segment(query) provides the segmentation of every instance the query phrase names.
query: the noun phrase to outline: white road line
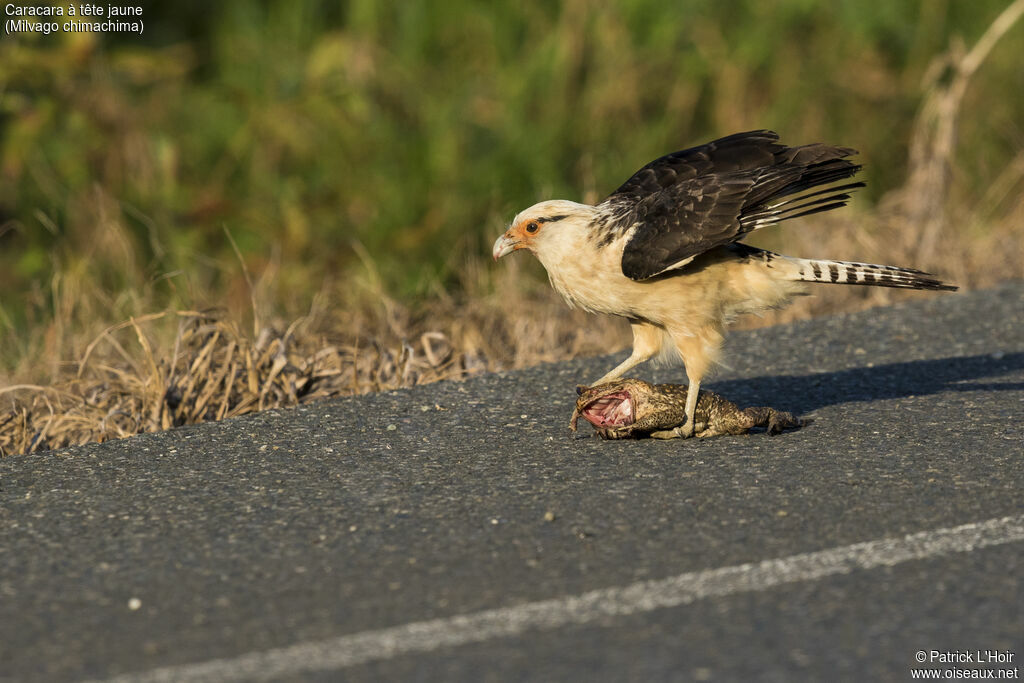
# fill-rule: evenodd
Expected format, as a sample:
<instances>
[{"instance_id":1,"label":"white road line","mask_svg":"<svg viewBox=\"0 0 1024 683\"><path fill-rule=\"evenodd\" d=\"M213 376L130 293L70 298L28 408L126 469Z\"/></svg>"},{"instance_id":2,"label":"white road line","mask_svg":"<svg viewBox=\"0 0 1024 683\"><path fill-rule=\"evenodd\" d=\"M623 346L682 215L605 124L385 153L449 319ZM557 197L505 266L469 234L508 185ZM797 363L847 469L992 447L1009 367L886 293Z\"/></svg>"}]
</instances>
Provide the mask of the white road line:
<instances>
[{"instance_id":1,"label":"white road line","mask_svg":"<svg viewBox=\"0 0 1024 683\"><path fill-rule=\"evenodd\" d=\"M582 594L420 622L204 662L155 669L108 679L107 683L127 683L267 680L306 672L331 671L373 661L517 635L530 630L550 630L569 625L589 624L605 618L679 606L701 599L762 590L781 585L871 569L1009 543L1024 541L1024 515L911 534L902 538L877 540L755 563L681 574L670 578L590 591Z\"/></svg>"}]
</instances>

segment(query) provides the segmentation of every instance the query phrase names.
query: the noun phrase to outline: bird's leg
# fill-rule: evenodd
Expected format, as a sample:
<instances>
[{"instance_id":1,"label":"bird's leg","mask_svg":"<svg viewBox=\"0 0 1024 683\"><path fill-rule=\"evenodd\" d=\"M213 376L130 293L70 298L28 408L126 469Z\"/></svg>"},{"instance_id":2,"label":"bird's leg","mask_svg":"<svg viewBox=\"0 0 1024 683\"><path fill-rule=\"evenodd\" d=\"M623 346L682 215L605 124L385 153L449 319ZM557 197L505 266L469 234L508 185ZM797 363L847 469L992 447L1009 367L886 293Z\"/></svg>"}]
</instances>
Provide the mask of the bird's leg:
<instances>
[{"instance_id":1,"label":"bird's leg","mask_svg":"<svg viewBox=\"0 0 1024 683\"><path fill-rule=\"evenodd\" d=\"M687 396L685 405L686 423L677 429L681 438L688 438L694 436L696 411L702 379L720 350L723 339L721 329L713 324L704 324L696 334L688 334L684 331L676 332L669 328L670 332L685 366L688 382Z\"/></svg>"},{"instance_id":2,"label":"bird's leg","mask_svg":"<svg viewBox=\"0 0 1024 683\"><path fill-rule=\"evenodd\" d=\"M595 386L609 382L619 378L629 370L650 358L661 349L664 337L662 329L650 323L635 320L631 320L631 329L633 333L633 348L630 356L612 370L590 385Z\"/></svg>"},{"instance_id":3,"label":"bird's leg","mask_svg":"<svg viewBox=\"0 0 1024 683\"><path fill-rule=\"evenodd\" d=\"M637 353L636 347L634 347L632 354L626 359L612 370L591 384L591 386L596 386L610 382L619 378L632 368L649 359L653 353Z\"/></svg>"},{"instance_id":4,"label":"bird's leg","mask_svg":"<svg viewBox=\"0 0 1024 683\"><path fill-rule=\"evenodd\" d=\"M695 414L701 379L688 376L689 382L687 393L687 398L685 407L686 417L686 422L683 426L676 429L679 436L683 438L691 438L694 434Z\"/></svg>"}]
</instances>

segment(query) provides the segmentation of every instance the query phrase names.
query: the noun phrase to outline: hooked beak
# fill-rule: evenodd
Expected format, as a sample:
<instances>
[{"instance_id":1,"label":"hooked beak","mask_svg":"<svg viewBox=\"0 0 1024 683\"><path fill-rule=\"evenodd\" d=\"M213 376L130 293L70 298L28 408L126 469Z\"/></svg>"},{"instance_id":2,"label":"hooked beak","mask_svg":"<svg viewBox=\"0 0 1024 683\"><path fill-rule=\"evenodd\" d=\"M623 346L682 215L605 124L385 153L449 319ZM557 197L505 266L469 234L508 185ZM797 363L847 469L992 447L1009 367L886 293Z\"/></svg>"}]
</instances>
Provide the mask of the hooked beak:
<instances>
[{"instance_id":1,"label":"hooked beak","mask_svg":"<svg viewBox=\"0 0 1024 683\"><path fill-rule=\"evenodd\" d=\"M492 251L492 255L495 261L519 247L519 242L516 240L508 236L506 232L495 241Z\"/></svg>"}]
</instances>

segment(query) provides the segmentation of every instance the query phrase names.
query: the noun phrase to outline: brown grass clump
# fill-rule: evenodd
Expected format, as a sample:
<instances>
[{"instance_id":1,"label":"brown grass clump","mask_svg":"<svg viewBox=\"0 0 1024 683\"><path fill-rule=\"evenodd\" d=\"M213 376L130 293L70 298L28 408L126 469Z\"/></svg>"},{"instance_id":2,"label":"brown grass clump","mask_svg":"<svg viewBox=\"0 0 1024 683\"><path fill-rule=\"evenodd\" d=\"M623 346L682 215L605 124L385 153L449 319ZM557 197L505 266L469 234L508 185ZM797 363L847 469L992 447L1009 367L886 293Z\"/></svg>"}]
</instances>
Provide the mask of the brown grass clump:
<instances>
[{"instance_id":1,"label":"brown grass clump","mask_svg":"<svg viewBox=\"0 0 1024 683\"><path fill-rule=\"evenodd\" d=\"M411 349L397 358L384 348L361 354L357 348L326 344L316 335L302 334L300 320L282 332L270 326L261 328L255 338L241 333L237 325L213 313L182 311L150 317L151 321L171 314L180 320L171 353L155 348L143 328L149 321L133 319L119 328L132 330L137 339L138 353L125 352L121 364L90 360L91 352L102 342L123 350L113 327L97 338L80 364L77 376L57 387L11 386L2 392L32 392L16 401L15 408L0 419L0 454L30 452L151 432L330 397L410 383L420 376L429 382L453 371L450 349L440 349L430 334L421 335L422 357L414 358Z\"/></svg>"}]
</instances>

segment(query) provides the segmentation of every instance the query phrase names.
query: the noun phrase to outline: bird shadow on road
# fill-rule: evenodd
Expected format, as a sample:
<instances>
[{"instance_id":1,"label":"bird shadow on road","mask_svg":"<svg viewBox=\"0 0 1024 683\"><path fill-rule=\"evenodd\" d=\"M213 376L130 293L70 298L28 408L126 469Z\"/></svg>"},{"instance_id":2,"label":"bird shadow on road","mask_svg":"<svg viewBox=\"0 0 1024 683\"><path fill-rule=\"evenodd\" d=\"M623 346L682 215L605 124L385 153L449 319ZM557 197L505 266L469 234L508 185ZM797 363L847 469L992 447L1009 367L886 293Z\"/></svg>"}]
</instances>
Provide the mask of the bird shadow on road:
<instances>
[{"instance_id":1,"label":"bird shadow on road","mask_svg":"<svg viewBox=\"0 0 1024 683\"><path fill-rule=\"evenodd\" d=\"M896 363L808 375L788 375L766 376L709 383L708 388L741 405L765 404L803 414L831 405L909 397L949 392L1005 391L1024 391L1024 382L978 381L1024 370L1024 351L999 355L990 354Z\"/></svg>"}]
</instances>

